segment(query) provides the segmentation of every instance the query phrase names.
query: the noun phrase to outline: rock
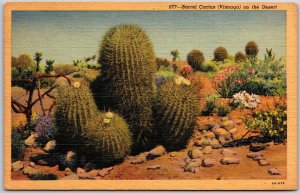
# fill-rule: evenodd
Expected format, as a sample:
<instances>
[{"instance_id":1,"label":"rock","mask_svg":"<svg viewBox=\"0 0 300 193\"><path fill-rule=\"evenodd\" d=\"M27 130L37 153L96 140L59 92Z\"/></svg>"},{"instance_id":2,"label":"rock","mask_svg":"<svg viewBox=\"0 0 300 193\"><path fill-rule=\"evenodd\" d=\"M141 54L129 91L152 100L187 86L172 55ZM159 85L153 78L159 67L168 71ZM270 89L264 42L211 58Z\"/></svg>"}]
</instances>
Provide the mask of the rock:
<instances>
[{"instance_id":1,"label":"rock","mask_svg":"<svg viewBox=\"0 0 300 193\"><path fill-rule=\"evenodd\" d=\"M94 163L90 162L89 162L85 164L84 169L87 173L88 172L95 169L96 167L96 165Z\"/></svg>"},{"instance_id":2,"label":"rock","mask_svg":"<svg viewBox=\"0 0 300 193\"><path fill-rule=\"evenodd\" d=\"M188 153L188 156L192 159L196 159L202 157L202 151L201 150L197 148L195 148L191 149Z\"/></svg>"},{"instance_id":3,"label":"rock","mask_svg":"<svg viewBox=\"0 0 300 193\"><path fill-rule=\"evenodd\" d=\"M212 147L210 146L206 146L203 151L205 155L206 154L210 154L212 151Z\"/></svg>"},{"instance_id":4,"label":"rock","mask_svg":"<svg viewBox=\"0 0 300 193\"><path fill-rule=\"evenodd\" d=\"M216 160L215 159L207 158L202 161L202 166L205 167L211 167L215 166L216 162Z\"/></svg>"},{"instance_id":5,"label":"rock","mask_svg":"<svg viewBox=\"0 0 300 193\"><path fill-rule=\"evenodd\" d=\"M94 179L98 174L98 170L91 170L91 171L83 173L77 174L80 180L81 179Z\"/></svg>"},{"instance_id":6,"label":"rock","mask_svg":"<svg viewBox=\"0 0 300 193\"><path fill-rule=\"evenodd\" d=\"M146 161L147 161L146 157L138 157L138 158L131 161L131 164L141 164L145 162Z\"/></svg>"},{"instance_id":7,"label":"rock","mask_svg":"<svg viewBox=\"0 0 300 193\"><path fill-rule=\"evenodd\" d=\"M195 171L196 173L195 168L200 166L201 164L201 163L199 160L195 162L191 162L186 165L184 169L185 172L190 172L195 173Z\"/></svg>"},{"instance_id":8,"label":"rock","mask_svg":"<svg viewBox=\"0 0 300 193\"><path fill-rule=\"evenodd\" d=\"M215 130L216 130L221 127L220 126L219 124L215 124L211 130L214 132L215 132Z\"/></svg>"},{"instance_id":9,"label":"rock","mask_svg":"<svg viewBox=\"0 0 300 193\"><path fill-rule=\"evenodd\" d=\"M222 155L227 156L232 156L237 155L237 152L233 150L229 149L223 149L221 152Z\"/></svg>"},{"instance_id":10,"label":"rock","mask_svg":"<svg viewBox=\"0 0 300 193\"><path fill-rule=\"evenodd\" d=\"M78 163L77 154L72 151L68 151L62 158L60 166L61 167L64 169L65 168L70 168L73 172L77 167Z\"/></svg>"},{"instance_id":11,"label":"rock","mask_svg":"<svg viewBox=\"0 0 300 193\"><path fill-rule=\"evenodd\" d=\"M249 152L247 155L248 158L252 158L252 159L259 156L263 156L262 153L258 152Z\"/></svg>"},{"instance_id":12,"label":"rock","mask_svg":"<svg viewBox=\"0 0 300 193\"><path fill-rule=\"evenodd\" d=\"M240 159L235 157L226 157L222 159L221 162L223 165L235 164L239 164L240 163Z\"/></svg>"},{"instance_id":13,"label":"rock","mask_svg":"<svg viewBox=\"0 0 300 193\"><path fill-rule=\"evenodd\" d=\"M210 142L211 147L214 149L218 149L222 147L222 146L216 138L213 138Z\"/></svg>"},{"instance_id":14,"label":"rock","mask_svg":"<svg viewBox=\"0 0 300 193\"><path fill-rule=\"evenodd\" d=\"M46 166L54 166L58 164L58 160L56 156L51 154L46 153L42 154L36 153L37 154L33 154L30 156L30 160L35 163L39 165Z\"/></svg>"},{"instance_id":15,"label":"rock","mask_svg":"<svg viewBox=\"0 0 300 193\"><path fill-rule=\"evenodd\" d=\"M24 142L25 145L29 147L36 146L36 140L38 137L39 136L35 133L32 133Z\"/></svg>"},{"instance_id":16,"label":"rock","mask_svg":"<svg viewBox=\"0 0 300 193\"><path fill-rule=\"evenodd\" d=\"M229 130L229 133L233 135L234 134L238 132L238 129L236 128L232 128L234 129Z\"/></svg>"},{"instance_id":17,"label":"rock","mask_svg":"<svg viewBox=\"0 0 300 193\"><path fill-rule=\"evenodd\" d=\"M280 171L276 168L272 168L268 170L269 174L274 175L281 175Z\"/></svg>"},{"instance_id":18,"label":"rock","mask_svg":"<svg viewBox=\"0 0 300 193\"><path fill-rule=\"evenodd\" d=\"M222 117L221 120L222 121L224 122L229 120L229 118L227 117Z\"/></svg>"},{"instance_id":19,"label":"rock","mask_svg":"<svg viewBox=\"0 0 300 193\"><path fill-rule=\"evenodd\" d=\"M54 150L56 146L56 141L54 140L49 141L46 145L45 144L44 150L49 152L54 151Z\"/></svg>"},{"instance_id":20,"label":"rock","mask_svg":"<svg viewBox=\"0 0 300 193\"><path fill-rule=\"evenodd\" d=\"M30 162L29 165L30 166L34 168L35 167L35 163L34 162Z\"/></svg>"},{"instance_id":21,"label":"rock","mask_svg":"<svg viewBox=\"0 0 300 193\"><path fill-rule=\"evenodd\" d=\"M147 156L147 160L151 160L161 156L165 154L166 152L165 148L162 146L158 146L156 147L150 151L148 155Z\"/></svg>"},{"instance_id":22,"label":"rock","mask_svg":"<svg viewBox=\"0 0 300 193\"><path fill-rule=\"evenodd\" d=\"M24 167L24 165L22 161L17 161L13 163L12 164L12 171L17 172L17 171L21 171Z\"/></svg>"},{"instance_id":23,"label":"rock","mask_svg":"<svg viewBox=\"0 0 300 193\"><path fill-rule=\"evenodd\" d=\"M39 174L44 174L44 172L35 168L31 167L32 166L28 166L23 169L23 174L25 175L29 175L27 176L32 177Z\"/></svg>"},{"instance_id":24,"label":"rock","mask_svg":"<svg viewBox=\"0 0 300 193\"><path fill-rule=\"evenodd\" d=\"M171 152L170 155L170 157L176 157L177 156L177 152Z\"/></svg>"},{"instance_id":25,"label":"rock","mask_svg":"<svg viewBox=\"0 0 300 193\"><path fill-rule=\"evenodd\" d=\"M261 166L265 166L270 165L270 162L264 159L260 159L262 160L258 160L258 164Z\"/></svg>"},{"instance_id":26,"label":"rock","mask_svg":"<svg viewBox=\"0 0 300 193\"><path fill-rule=\"evenodd\" d=\"M210 145L210 141L204 138L201 138L201 139L194 142L194 145L197 146L197 147Z\"/></svg>"},{"instance_id":27,"label":"rock","mask_svg":"<svg viewBox=\"0 0 300 193\"><path fill-rule=\"evenodd\" d=\"M147 170L156 170L161 168L161 166L159 165L154 165L152 166L147 166Z\"/></svg>"},{"instance_id":28,"label":"rock","mask_svg":"<svg viewBox=\"0 0 300 193\"><path fill-rule=\"evenodd\" d=\"M79 176L76 174L71 174L73 175L64 176L66 177L59 178L59 180L79 180Z\"/></svg>"},{"instance_id":29,"label":"rock","mask_svg":"<svg viewBox=\"0 0 300 193\"><path fill-rule=\"evenodd\" d=\"M261 160L265 160L265 158L262 154L261 156L257 156L252 159L256 161Z\"/></svg>"},{"instance_id":30,"label":"rock","mask_svg":"<svg viewBox=\"0 0 300 193\"><path fill-rule=\"evenodd\" d=\"M242 119L238 119L237 121L236 119L236 124L239 125L240 125L244 122L243 121Z\"/></svg>"},{"instance_id":31,"label":"rock","mask_svg":"<svg viewBox=\"0 0 300 193\"><path fill-rule=\"evenodd\" d=\"M105 168L103 169L98 171L98 175L102 177L103 177L109 174L112 169L113 171L113 167L107 167L109 168Z\"/></svg>"},{"instance_id":32,"label":"rock","mask_svg":"<svg viewBox=\"0 0 300 193\"><path fill-rule=\"evenodd\" d=\"M251 143L249 149L249 150L253 152L257 152L263 150L267 148L268 144L258 143Z\"/></svg>"},{"instance_id":33,"label":"rock","mask_svg":"<svg viewBox=\"0 0 300 193\"><path fill-rule=\"evenodd\" d=\"M228 121L224 121L221 125L221 127L226 129L227 131L231 130L234 126L234 121L230 120L226 120Z\"/></svg>"},{"instance_id":34,"label":"rock","mask_svg":"<svg viewBox=\"0 0 300 193\"><path fill-rule=\"evenodd\" d=\"M218 140L221 145L227 144L225 143L227 142L226 139L223 137L219 137Z\"/></svg>"},{"instance_id":35,"label":"rock","mask_svg":"<svg viewBox=\"0 0 300 193\"><path fill-rule=\"evenodd\" d=\"M204 137L211 138L215 138L215 134L213 132L209 131L210 132L205 133Z\"/></svg>"},{"instance_id":36,"label":"rock","mask_svg":"<svg viewBox=\"0 0 300 193\"><path fill-rule=\"evenodd\" d=\"M85 170L81 168L78 167L76 170L77 175L80 175L85 173Z\"/></svg>"},{"instance_id":37,"label":"rock","mask_svg":"<svg viewBox=\"0 0 300 193\"><path fill-rule=\"evenodd\" d=\"M73 174L70 168L66 168L65 171L65 176L67 176Z\"/></svg>"},{"instance_id":38,"label":"rock","mask_svg":"<svg viewBox=\"0 0 300 193\"><path fill-rule=\"evenodd\" d=\"M226 138L230 137L230 133L226 130L222 128L219 128L214 131L215 135L219 136L217 137L222 137Z\"/></svg>"}]
</instances>

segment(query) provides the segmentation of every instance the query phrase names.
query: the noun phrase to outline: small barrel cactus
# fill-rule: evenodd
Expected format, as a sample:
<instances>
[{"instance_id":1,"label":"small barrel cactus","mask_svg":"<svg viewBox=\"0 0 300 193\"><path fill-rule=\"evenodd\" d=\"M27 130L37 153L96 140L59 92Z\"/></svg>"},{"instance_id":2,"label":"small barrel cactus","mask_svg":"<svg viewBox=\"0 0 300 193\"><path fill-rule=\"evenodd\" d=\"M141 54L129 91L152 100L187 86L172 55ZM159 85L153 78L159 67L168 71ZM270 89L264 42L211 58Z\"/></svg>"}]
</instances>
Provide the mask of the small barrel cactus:
<instances>
[{"instance_id":1,"label":"small barrel cactus","mask_svg":"<svg viewBox=\"0 0 300 193\"><path fill-rule=\"evenodd\" d=\"M188 64L195 70L200 70L200 68L202 64L205 60L204 56L202 52L198 50L192 50L192 51L188 53L187 58Z\"/></svg>"},{"instance_id":2,"label":"small barrel cactus","mask_svg":"<svg viewBox=\"0 0 300 193\"><path fill-rule=\"evenodd\" d=\"M198 100L195 91L194 87L184 84L177 84L172 81L168 81L161 85L158 91L157 103L155 107L156 115L156 127L158 130L158 136L160 143L166 147L169 151L178 150L186 146L193 133L197 114L199 113L198 108Z\"/></svg>"},{"instance_id":3,"label":"small barrel cactus","mask_svg":"<svg viewBox=\"0 0 300 193\"><path fill-rule=\"evenodd\" d=\"M151 41L145 32L139 27L135 25L123 24L110 29L105 35L100 46L99 57L98 61L101 66L101 71L102 75L100 81L96 85L92 86L93 91L95 91L94 96L98 105L102 109L111 109L119 113L125 118L128 123L133 134L133 147L136 152L151 148L151 140L153 136L152 125L152 102L154 97L155 85L155 78L156 66L155 57ZM102 105L106 106L103 108ZM103 102L108 101L108 103Z\"/></svg>"},{"instance_id":4,"label":"small barrel cactus","mask_svg":"<svg viewBox=\"0 0 300 193\"><path fill-rule=\"evenodd\" d=\"M131 136L128 126L124 119L118 115L112 112L102 113L99 112L96 117L87 121L86 127L83 136L86 146L87 144L86 150L93 160L98 161L97 163L103 166L115 163L124 159L126 155L129 155L131 151L131 147L132 143Z\"/></svg>"},{"instance_id":5,"label":"small barrel cactus","mask_svg":"<svg viewBox=\"0 0 300 193\"><path fill-rule=\"evenodd\" d=\"M214 60L217 61L221 61L223 62L226 58L227 60L228 54L228 53L226 49L224 47L220 46L221 47L217 47L214 51Z\"/></svg>"},{"instance_id":6,"label":"small barrel cactus","mask_svg":"<svg viewBox=\"0 0 300 193\"><path fill-rule=\"evenodd\" d=\"M81 146L80 141L81 143L80 137L86 123L88 119L94 117L98 111L92 95L87 85L77 81L75 81L72 85L68 86L63 86L58 89L58 94L56 102L56 115L55 113L56 120L56 124L58 128L58 134L57 138L58 144L63 146L68 147Z\"/></svg>"},{"instance_id":7,"label":"small barrel cactus","mask_svg":"<svg viewBox=\"0 0 300 193\"><path fill-rule=\"evenodd\" d=\"M245 52L247 56L256 57L259 51L258 44L257 46L256 42L252 41L250 41L246 44L245 51Z\"/></svg>"},{"instance_id":8,"label":"small barrel cactus","mask_svg":"<svg viewBox=\"0 0 300 193\"><path fill-rule=\"evenodd\" d=\"M247 59L246 58L244 54L240 51L236 53L235 56L235 61L236 63L243 62Z\"/></svg>"}]
</instances>

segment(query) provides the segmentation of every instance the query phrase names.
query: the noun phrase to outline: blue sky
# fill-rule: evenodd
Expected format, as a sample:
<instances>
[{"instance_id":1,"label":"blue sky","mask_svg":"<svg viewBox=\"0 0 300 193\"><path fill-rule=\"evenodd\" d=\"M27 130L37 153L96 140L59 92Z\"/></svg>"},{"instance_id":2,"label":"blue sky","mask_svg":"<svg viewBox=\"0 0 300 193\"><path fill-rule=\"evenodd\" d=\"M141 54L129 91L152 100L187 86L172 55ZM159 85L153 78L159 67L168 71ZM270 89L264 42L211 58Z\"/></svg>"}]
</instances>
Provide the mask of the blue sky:
<instances>
[{"instance_id":1,"label":"blue sky","mask_svg":"<svg viewBox=\"0 0 300 193\"><path fill-rule=\"evenodd\" d=\"M285 56L286 16L284 11L68 11L14 11L12 17L12 53L14 57L24 53L32 55L37 51L43 52L44 58L53 59L58 63L72 63L72 60L90 56L97 54L98 50L98 46L105 32L112 26L123 23L132 23L140 25L147 33L152 41L157 56L162 57L171 58L170 54L170 50L175 49L179 49L181 59L185 59L188 52L193 49L200 49L204 54L206 59L210 59L213 55L213 50L218 46L223 45L232 56L238 51L243 51L245 44L252 39L258 43L260 50L259 56L263 56L266 48L272 48L277 56Z\"/></svg>"}]
</instances>

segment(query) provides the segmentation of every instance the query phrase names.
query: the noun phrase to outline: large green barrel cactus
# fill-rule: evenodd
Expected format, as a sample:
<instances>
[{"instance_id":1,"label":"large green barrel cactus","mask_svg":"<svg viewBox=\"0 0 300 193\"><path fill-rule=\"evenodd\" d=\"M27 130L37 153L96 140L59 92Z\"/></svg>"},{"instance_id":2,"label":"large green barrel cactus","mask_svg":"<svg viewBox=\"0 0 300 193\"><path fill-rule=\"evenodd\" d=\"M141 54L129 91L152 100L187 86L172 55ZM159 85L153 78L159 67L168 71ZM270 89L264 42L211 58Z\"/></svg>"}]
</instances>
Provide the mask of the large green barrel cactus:
<instances>
[{"instance_id":1,"label":"large green barrel cactus","mask_svg":"<svg viewBox=\"0 0 300 193\"><path fill-rule=\"evenodd\" d=\"M88 86L82 82L76 81L71 85L63 86L58 89L58 95L56 101L56 113L55 113L57 128L58 126L58 144L66 148L70 148L71 146L75 150L80 147L81 140L80 139L82 133L85 125L88 119L95 116L97 112L97 107L95 103L92 95Z\"/></svg>"},{"instance_id":2,"label":"large green barrel cactus","mask_svg":"<svg viewBox=\"0 0 300 193\"><path fill-rule=\"evenodd\" d=\"M99 57L98 61L101 65L101 71L102 75L96 86L93 90L97 103L101 109L107 109L111 109L117 112L125 118L128 123L133 134L133 151L137 152L145 150L152 146L151 142L153 134L152 127L152 101L154 97L156 64L155 63L155 56L151 41L145 32L139 26L127 24L128 25L119 25L110 29L105 35L100 46Z\"/></svg>"},{"instance_id":3,"label":"large green barrel cactus","mask_svg":"<svg viewBox=\"0 0 300 193\"><path fill-rule=\"evenodd\" d=\"M201 68L202 63L205 61L204 56L202 52L198 50L192 50L192 51L188 53L187 58L188 64L195 70L200 70Z\"/></svg>"},{"instance_id":4,"label":"large green barrel cactus","mask_svg":"<svg viewBox=\"0 0 300 193\"><path fill-rule=\"evenodd\" d=\"M156 126L158 129L158 136L160 139L160 143L166 147L170 151L174 150L178 150L186 146L193 133L194 128L196 120L196 117L199 112L198 107L198 100L196 95L195 90L192 86L181 84L178 85L172 81L168 81L161 85L158 91L157 102L155 109L156 109Z\"/></svg>"},{"instance_id":5,"label":"large green barrel cactus","mask_svg":"<svg viewBox=\"0 0 300 193\"><path fill-rule=\"evenodd\" d=\"M112 112L102 113L99 112L96 117L88 120L83 135L84 142L87 144L86 151L94 161L98 161L97 163L103 166L109 165L123 160L125 156L130 154L132 142L131 138L131 134L129 130L128 126L126 122L123 118L116 114Z\"/></svg>"}]
</instances>

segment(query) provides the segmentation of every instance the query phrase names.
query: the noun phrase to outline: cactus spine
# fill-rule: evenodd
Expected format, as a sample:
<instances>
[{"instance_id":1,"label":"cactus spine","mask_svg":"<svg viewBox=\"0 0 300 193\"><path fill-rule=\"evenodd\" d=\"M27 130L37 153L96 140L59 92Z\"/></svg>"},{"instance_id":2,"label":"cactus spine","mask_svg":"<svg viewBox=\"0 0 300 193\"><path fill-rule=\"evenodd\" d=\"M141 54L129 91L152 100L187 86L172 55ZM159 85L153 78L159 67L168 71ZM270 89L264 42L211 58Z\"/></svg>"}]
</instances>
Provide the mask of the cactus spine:
<instances>
[{"instance_id":1,"label":"cactus spine","mask_svg":"<svg viewBox=\"0 0 300 193\"><path fill-rule=\"evenodd\" d=\"M156 70L155 57L151 41L145 32L139 27L135 25L125 24L111 28L105 35L100 46L99 57L98 61L101 65L101 71L102 75L100 85L98 85L102 90L100 94L99 93L94 95L97 101L101 101L105 99L110 102L110 106L105 108L114 110L122 115L128 123L133 134L134 151L138 151L143 150L149 146L153 135L152 126L152 101L154 97L155 73Z\"/></svg>"},{"instance_id":2,"label":"cactus spine","mask_svg":"<svg viewBox=\"0 0 300 193\"><path fill-rule=\"evenodd\" d=\"M58 95L56 101L56 120L58 128L58 144L66 147L80 145L81 140L80 139L82 133L85 125L88 119L95 116L97 112L97 107L95 103L92 95L88 86L77 81L72 84L73 85L68 86L64 86L60 87L58 91ZM78 147L73 149L80 148Z\"/></svg>"},{"instance_id":3,"label":"cactus spine","mask_svg":"<svg viewBox=\"0 0 300 193\"><path fill-rule=\"evenodd\" d=\"M161 144L165 146L169 151L181 149L185 147L193 133L196 117L198 113L198 100L193 87L188 85L176 85L173 81L169 81L161 85L158 91L157 103L156 108L156 120L158 131L158 135L160 139Z\"/></svg>"},{"instance_id":4,"label":"cactus spine","mask_svg":"<svg viewBox=\"0 0 300 193\"><path fill-rule=\"evenodd\" d=\"M130 132L127 124L123 118L112 112L102 113L99 112L97 116L87 121L86 127L83 134L83 137L87 146L88 152L93 159L104 166L112 164L116 162L121 161L125 158L125 156L130 154L131 150L132 141Z\"/></svg>"}]
</instances>

